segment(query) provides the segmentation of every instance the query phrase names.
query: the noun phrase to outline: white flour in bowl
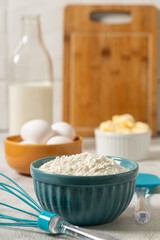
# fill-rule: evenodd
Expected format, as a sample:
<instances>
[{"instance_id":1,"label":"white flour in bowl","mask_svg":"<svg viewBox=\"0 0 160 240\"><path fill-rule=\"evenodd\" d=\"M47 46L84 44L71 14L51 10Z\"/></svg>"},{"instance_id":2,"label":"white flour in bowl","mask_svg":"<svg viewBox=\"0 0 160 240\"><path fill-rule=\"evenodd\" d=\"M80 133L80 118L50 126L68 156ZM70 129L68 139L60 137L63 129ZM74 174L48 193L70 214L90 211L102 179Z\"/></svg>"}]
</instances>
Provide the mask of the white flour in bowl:
<instances>
[{"instance_id":1,"label":"white flour in bowl","mask_svg":"<svg viewBox=\"0 0 160 240\"><path fill-rule=\"evenodd\" d=\"M95 154L89 153L85 152L87 153L76 154L76 155L56 157L55 159L48 162L42 165L39 169L49 173L58 174L68 175L81 176L90 176L103 175L107 175L116 174L128 171L127 169L123 167L116 163L116 161L105 156L99 156Z\"/></svg>"}]
</instances>

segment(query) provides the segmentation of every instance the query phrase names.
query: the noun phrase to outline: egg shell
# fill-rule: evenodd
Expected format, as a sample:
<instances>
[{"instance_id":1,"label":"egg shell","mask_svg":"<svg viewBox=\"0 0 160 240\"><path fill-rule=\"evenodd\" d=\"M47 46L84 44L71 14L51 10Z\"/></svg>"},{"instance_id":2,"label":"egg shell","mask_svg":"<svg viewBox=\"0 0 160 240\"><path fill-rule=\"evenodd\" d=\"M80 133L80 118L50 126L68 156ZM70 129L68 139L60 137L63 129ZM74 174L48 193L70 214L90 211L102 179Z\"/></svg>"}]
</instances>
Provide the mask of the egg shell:
<instances>
[{"instance_id":1,"label":"egg shell","mask_svg":"<svg viewBox=\"0 0 160 240\"><path fill-rule=\"evenodd\" d=\"M64 136L54 136L56 137L52 137L52 138L48 140L47 145L51 145L54 144L52 145L56 144L60 144L72 142L72 140L71 139Z\"/></svg>"},{"instance_id":2,"label":"egg shell","mask_svg":"<svg viewBox=\"0 0 160 240\"><path fill-rule=\"evenodd\" d=\"M36 119L28 122L23 125L20 132L21 134L21 138L25 141L33 141L39 144L45 144L48 140L49 139L54 136L54 133L50 125L46 121L38 119Z\"/></svg>"},{"instance_id":3,"label":"egg shell","mask_svg":"<svg viewBox=\"0 0 160 240\"><path fill-rule=\"evenodd\" d=\"M74 128L69 124L65 122L61 121L62 122L57 122L53 124L52 123L52 127L51 125L53 131L54 131L56 135L59 135L67 137L73 140L75 139L76 134Z\"/></svg>"}]
</instances>

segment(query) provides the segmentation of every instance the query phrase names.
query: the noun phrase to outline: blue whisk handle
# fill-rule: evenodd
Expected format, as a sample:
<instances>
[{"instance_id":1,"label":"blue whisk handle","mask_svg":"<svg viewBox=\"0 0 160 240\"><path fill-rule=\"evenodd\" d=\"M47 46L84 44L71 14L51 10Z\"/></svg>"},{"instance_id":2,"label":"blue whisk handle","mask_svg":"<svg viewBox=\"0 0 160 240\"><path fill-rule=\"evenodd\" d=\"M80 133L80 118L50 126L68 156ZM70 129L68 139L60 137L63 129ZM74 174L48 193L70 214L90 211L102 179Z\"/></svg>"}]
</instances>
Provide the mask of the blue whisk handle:
<instances>
[{"instance_id":1,"label":"blue whisk handle","mask_svg":"<svg viewBox=\"0 0 160 240\"><path fill-rule=\"evenodd\" d=\"M46 231L50 232L49 226L50 224L51 219L52 219L58 215L56 214L48 211L44 211L39 215L38 220L38 227L43 230Z\"/></svg>"},{"instance_id":2,"label":"blue whisk handle","mask_svg":"<svg viewBox=\"0 0 160 240\"><path fill-rule=\"evenodd\" d=\"M62 218L58 215L47 211L45 211L41 213L38 218L38 227L53 234L64 234L72 236L79 239L88 240L102 240L102 238L96 237L82 229L67 222ZM109 236L108 240L113 240L115 239L111 237L111 239Z\"/></svg>"}]
</instances>

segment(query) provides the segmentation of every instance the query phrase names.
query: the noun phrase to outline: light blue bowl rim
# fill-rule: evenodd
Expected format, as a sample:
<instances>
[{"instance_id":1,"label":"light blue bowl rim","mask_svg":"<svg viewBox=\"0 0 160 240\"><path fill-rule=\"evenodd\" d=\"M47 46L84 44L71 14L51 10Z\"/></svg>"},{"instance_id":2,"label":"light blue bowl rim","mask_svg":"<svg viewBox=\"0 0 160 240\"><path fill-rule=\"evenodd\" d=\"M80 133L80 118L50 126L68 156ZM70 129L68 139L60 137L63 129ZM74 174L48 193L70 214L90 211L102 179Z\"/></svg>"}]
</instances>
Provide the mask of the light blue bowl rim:
<instances>
[{"instance_id":1,"label":"light blue bowl rim","mask_svg":"<svg viewBox=\"0 0 160 240\"><path fill-rule=\"evenodd\" d=\"M53 156L51 157L43 158L35 161L30 165L31 171L31 176L32 176L34 180L45 183L50 184L61 185L66 186L64 185L76 186L80 186L85 185L85 186L110 185L116 185L134 180L138 175L139 166L136 162L123 158L111 156L107 157L112 158L117 161L118 161L121 166L125 167L130 170L129 171L122 173L110 175L92 176L77 176L65 175L48 173L38 169L41 165L56 158L58 156Z\"/></svg>"}]
</instances>

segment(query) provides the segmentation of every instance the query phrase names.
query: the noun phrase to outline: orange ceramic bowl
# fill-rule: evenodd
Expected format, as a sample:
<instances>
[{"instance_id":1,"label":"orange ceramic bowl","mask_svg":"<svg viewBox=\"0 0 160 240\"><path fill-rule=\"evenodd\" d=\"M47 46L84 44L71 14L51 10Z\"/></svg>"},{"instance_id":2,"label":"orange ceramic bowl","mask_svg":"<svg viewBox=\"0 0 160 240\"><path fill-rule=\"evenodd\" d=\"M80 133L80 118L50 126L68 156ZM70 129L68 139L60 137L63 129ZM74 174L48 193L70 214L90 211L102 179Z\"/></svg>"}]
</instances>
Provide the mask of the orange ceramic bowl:
<instances>
[{"instance_id":1,"label":"orange ceramic bowl","mask_svg":"<svg viewBox=\"0 0 160 240\"><path fill-rule=\"evenodd\" d=\"M20 144L21 138L18 134L17 136L13 136L9 137L6 138L4 143L5 145L5 153L6 159L9 165L14 169L20 173L27 174L25 175L30 175L30 164L34 161L42 158L47 157L62 155L67 155L81 153L82 151L82 137L77 137L74 141L70 143L58 144L54 145L36 144L31 145L33 144L24 145Z\"/></svg>"}]
</instances>

